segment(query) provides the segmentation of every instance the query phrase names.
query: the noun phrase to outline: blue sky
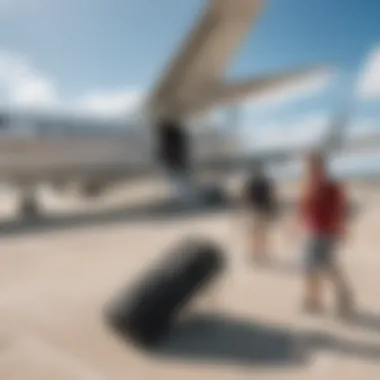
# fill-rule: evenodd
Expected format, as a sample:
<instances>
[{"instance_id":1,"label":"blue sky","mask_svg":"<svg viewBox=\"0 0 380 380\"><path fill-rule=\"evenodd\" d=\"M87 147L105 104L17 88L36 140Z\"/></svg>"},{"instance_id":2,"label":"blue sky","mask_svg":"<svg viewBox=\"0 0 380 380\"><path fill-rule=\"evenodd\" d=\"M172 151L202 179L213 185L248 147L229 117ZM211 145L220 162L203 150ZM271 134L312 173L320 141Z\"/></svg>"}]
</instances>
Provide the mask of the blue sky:
<instances>
[{"instance_id":1,"label":"blue sky","mask_svg":"<svg viewBox=\"0 0 380 380\"><path fill-rule=\"evenodd\" d=\"M0 45L3 49L20 52L27 57L34 65L54 79L65 97L75 96L87 89L94 87L116 89L122 87L144 87L149 86L188 27L201 8L203 1L184 0L178 7L178 0L165 0L159 1L139 0L8 0L21 3L18 8L16 4L8 6L14 9L3 16L0 25ZM22 5L31 2L30 6Z\"/></svg>"},{"instance_id":2,"label":"blue sky","mask_svg":"<svg viewBox=\"0 0 380 380\"><path fill-rule=\"evenodd\" d=\"M342 71L338 77L333 81L327 90L299 100L290 105L277 110L277 114L284 115L321 109L330 111L335 110L342 100L342 96L355 82L369 51L380 43L380 25L378 17L380 13L380 2L372 0L289 0L285 1L275 0L269 2L260 19L247 41L232 70L234 74L243 73L247 75L251 69L258 72L281 70L285 67L290 67L317 62L326 63L339 67ZM378 116L378 105L375 98L368 101L359 101L356 107L356 114L363 116ZM253 110L259 115L267 116L265 111Z\"/></svg>"},{"instance_id":3,"label":"blue sky","mask_svg":"<svg viewBox=\"0 0 380 380\"><path fill-rule=\"evenodd\" d=\"M108 87L149 85L204 4L204 0L156 0L0 0L5 3L0 25L0 48L20 52L28 57L34 65L57 80L62 91L69 96L94 85ZM380 3L374 0L269 0L256 24L252 28L247 40L230 71L235 76L271 71L317 61L336 63L349 70L355 70L367 51L380 40L380 24L377 19L380 12Z\"/></svg>"},{"instance_id":4,"label":"blue sky","mask_svg":"<svg viewBox=\"0 0 380 380\"><path fill-rule=\"evenodd\" d=\"M188 29L192 24L204 5L202 0L0 0L0 90L0 99L5 100L11 91L20 102L31 97L36 99L38 93L41 99L72 103L83 101L96 106L101 102L121 105L135 96L138 92L149 88ZM244 111L244 123L248 128L254 124L256 128L279 124L279 120L293 120L301 115L331 113L341 101L341 97L351 85L369 52L380 44L380 2L372 0L270 0L253 26L245 42L227 74L230 78L251 76L319 62L338 66L343 72L330 83L327 90L308 94L285 104L271 104L269 108L259 103ZM354 116L359 120L363 118L379 121L378 103L380 98L373 97L357 102ZM6 62L3 87L1 87L1 59ZM17 76L29 79L29 83L21 82Z\"/></svg>"}]
</instances>

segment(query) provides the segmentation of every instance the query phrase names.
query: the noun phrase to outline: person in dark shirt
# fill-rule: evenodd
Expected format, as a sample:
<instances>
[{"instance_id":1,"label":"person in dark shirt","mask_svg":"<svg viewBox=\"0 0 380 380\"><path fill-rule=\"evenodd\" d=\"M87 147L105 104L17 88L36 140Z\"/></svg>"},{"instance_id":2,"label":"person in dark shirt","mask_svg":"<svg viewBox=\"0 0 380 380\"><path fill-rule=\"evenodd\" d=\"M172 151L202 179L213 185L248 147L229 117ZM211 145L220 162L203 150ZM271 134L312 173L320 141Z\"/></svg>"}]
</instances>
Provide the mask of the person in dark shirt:
<instances>
[{"instance_id":1,"label":"person in dark shirt","mask_svg":"<svg viewBox=\"0 0 380 380\"><path fill-rule=\"evenodd\" d=\"M244 203L246 211L249 213L251 225L249 229L249 233L250 249L256 261L268 260L269 250L269 240L270 228L273 221L274 213L277 207L277 203L273 181L265 175L262 165L257 163L251 175L248 179L244 187L243 192Z\"/></svg>"}]
</instances>

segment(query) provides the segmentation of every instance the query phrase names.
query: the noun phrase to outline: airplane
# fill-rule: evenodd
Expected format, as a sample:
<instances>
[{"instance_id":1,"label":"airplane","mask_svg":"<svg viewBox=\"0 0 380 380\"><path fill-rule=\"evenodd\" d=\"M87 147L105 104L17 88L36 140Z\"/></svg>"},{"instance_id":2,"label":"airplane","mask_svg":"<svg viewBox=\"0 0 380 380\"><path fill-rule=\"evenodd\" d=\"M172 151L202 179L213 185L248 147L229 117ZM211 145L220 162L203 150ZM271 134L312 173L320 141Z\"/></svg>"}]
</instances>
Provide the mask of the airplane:
<instances>
[{"instance_id":1,"label":"airplane","mask_svg":"<svg viewBox=\"0 0 380 380\"><path fill-rule=\"evenodd\" d=\"M187 162L191 161L193 173L201 170L205 156L213 162L219 158L228 156L235 142L231 140L231 135L212 129L201 131L187 127L191 120L208 112L215 107L231 104L253 94L262 94L320 73L324 68L315 66L233 83L224 82L223 77L238 48L265 3L260 0L207 0L206 6L195 25L147 96L141 108L144 118L139 121L95 119L77 115L58 115L7 109L0 113L0 181L16 187L21 191L20 213L25 217L38 215L37 187L42 183L52 184L58 189L64 189L69 182L82 184L83 194L92 195L100 193L109 186L120 181L129 181L169 172L169 180L175 180L168 158L173 132L192 148L190 153L180 152ZM175 172L185 178L189 177L182 168L176 168ZM164 120L172 126L170 134L162 126ZM157 156L159 150L165 154Z\"/></svg>"},{"instance_id":2,"label":"airplane","mask_svg":"<svg viewBox=\"0 0 380 380\"><path fill-rule=\"evenodd\" d=\"M0 113L0 181L16 187L21 191L20 212L23 217L35 217L39 212L36 190L40 184L47 183L62 191L71 183L80 184L84 195L90 196L99 194L116 183L163 175L172 183L182 183L183 187L192 189L192 195L205 193L193 179L193 173L222 171L228 173L250 165L255 157L243 157L238 143L231 134L216 128L195 128L195 121L215 108L235 104L248 96L264 94L326 72L325 67L315 65L311 67L293 69L279 74L273 74L227 84L223 77L234 55L264 4L262 0L208 0L206 6L195 25L149 93L141 106L142 118L138 120L89 118L82 115L57 114L5 109ZM179 164L173 166L173 157ZM278 161L279 151L274 156ZM187 191L185 197L191 197Z\"/></svg>"}]
</instances>

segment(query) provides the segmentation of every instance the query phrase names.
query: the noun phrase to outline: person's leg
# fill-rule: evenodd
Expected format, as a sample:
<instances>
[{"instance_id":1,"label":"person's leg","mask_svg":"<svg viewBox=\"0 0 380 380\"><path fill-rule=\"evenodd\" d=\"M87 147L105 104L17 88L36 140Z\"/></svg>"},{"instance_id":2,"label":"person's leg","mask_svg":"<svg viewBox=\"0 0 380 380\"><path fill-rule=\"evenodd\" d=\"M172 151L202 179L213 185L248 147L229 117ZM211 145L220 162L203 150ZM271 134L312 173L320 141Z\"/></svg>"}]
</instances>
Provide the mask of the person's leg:
<instances>
[{"instance_id":1,"label":"person's leg","mask_svg":"<svg viewBox=\"0 0 380 380\"><path fill-rule=\"evenodd\" d=\"M353 304L352 293L351 288L346 277L346 276L340 266L336 262L332 262L328 272L328 276L334 287L337 299L337 306L339 314L344 315L349 314L352 310Z\"/></svg>"},{"instance_id":2,"label":"person's leg","mask_svg":"<svg viewBox=\"0 0 380 380\"><path fill-rule=\"evenodd\" d=\"M261 232L260 219L256 212L253 216L252 214L251 227L249 235L250 251L253 256L255 260L259 254L260 248L261 250L260 243L260 234Z\"/></svg>"},{"instance_id":3,"label":"person's leg","mask_svg":"<svg viewBox=\"0 0 380 380\"><path fill-rule=\"evenodd\" d=\"M271 232L270 227L270 221L268 216L264 213L262 216L262 228L261 230L262 232L260 240L261 248L261 255L263 259L264 260L268 260L269 258L271 246L270 243L270 236Z\"/></svg>"},{"instance_id":4,"label":"person's leg","mask_svg":"<svg viewBox=\"0 0 380 380\"><path fill-rule=\"evenodd\" d=\"M339 314L344 315L350 312L352 307L352 298L350 288L346 277L337 261L337 247L335 237L324 237L320 242L320 265L325 275L332 283L335 289L335 293L336 293L338 310Z\"/></svg>"},{"instance_id":5,"label":"person's leg","mask_svg":"<svg viewBox=\"0 0 380 380\"><path fill-rule=\"evenodd\" d=\"M267 260L268 256L268 225L265 216L260 213L258 213L255 218L254 229L253 227L252 246L252 252L256 261L260 261L261 262Z\"/></svg>"},{"instance_id":6,"label":"person's leg","mask_svg":"<svg viewBox=\"0 0 380 380\"><path fill-rule=\"evenodd\" d=\"M308 312L315 312L319 311L322 307L322 302L321 297L322 299L321 284L322 284L321 277L319 273L315 271L306 274L305 279L305 288L304 305L304 309Z\"/></svg>"},{"instance_id":7,"label":"person's leg","mask_svg":"<svg viewBox=\"0 0 380 380\"><path fill-rule=\"evenodd\" d=\"M312 237L307 243L306 252L306 271L304 281L305 290L304 299L304 309L309 312L314 312L319 311L322 307L322 287L321 289L322 281L320 268L321 264L321 242L320 238L316 237Z\"/></svg>"},{"instance_id":8,"label":"person's leg","mask_svg":"<svg viewBox=\"0 0 380 380\"><path fill-rule=\"evenodd\" d=\"M337 299L338 311L342 315L350 312L352 305L352 299L349 285L345 275L337 262L337 248L336 239L333 237L326 236L320 239L319 248L319 253L320 267L323 271L325 277L332 282L333 286L334 286Z\"/></svg>"}]
</instances>

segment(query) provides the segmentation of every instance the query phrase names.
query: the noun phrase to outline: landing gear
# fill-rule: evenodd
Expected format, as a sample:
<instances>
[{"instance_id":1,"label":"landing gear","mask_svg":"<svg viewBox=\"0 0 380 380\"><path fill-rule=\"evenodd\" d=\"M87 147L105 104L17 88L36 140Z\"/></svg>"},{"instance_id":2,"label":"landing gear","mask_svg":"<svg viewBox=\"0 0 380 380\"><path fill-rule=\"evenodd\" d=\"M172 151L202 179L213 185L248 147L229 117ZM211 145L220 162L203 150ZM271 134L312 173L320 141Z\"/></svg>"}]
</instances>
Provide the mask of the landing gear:
<instances>
[{"instance_id":1,"label":"landing gear","mask_svg":"<svg viewBox=\"0 0 380 380\"><path fill-rule=\"evenodd\" d=\"M227 201L227 196L223 189L215 185L200 186L194 183L192 179L191 164L191 152L190 139L186 132L185 128L179 121L163 120L158 125L158 158L173 184L177 193L181 199L181 202L189 203L191 205L197 204L203 206L215 206L224 205Z\"/></svg>"},{"instance_id":2,"label":"landing gear","mask_svg":"<svg viewBox=\"0 0 380 380\"><path fill-rule=\"evenodd\" d=\"M174 188L175 196L179 196L181 202L183 201L193 203L194 194L193 189L193 185L190 179L191 174L189 168L190 159L189 148L189 139L183 125L179 122L168 119L163 119L157 125L157 159L161 166L168 176Z\"/></svg>"},{"instance_id":3,"label":"landing gear","mask_svg":"<svg viewBox=\"0 0 380 380\"><path fill-rule=\"evenodd\" d=\"M218 185L209 185L200 189L200 196L202 200L202 203L207 206L220 206L226 204L228 201L228 197L226 193L223 188L216 186Z\"/></svg>"},{"instance_id":4,"label":"landing gear","mask_svg":"<svg viewBox=\"0 0 380 380\"><path fill-rule=\"evenodd\" d=\"M180 175L185 175L189 171L190 163L190 141L184 126L180 122L176 122L171 120L162 120L158 125L158 134L157 138L158 144L158 159L162 165L170 171L176 172Z\"/></svg>"},{"instance_id":5,"label":"landing gear","mask_svg":"<svg viewBox=\"0 0 380 380\"><path fill-rule=\"evenodd\" d=\"M19 212L22 218L25 219L31 220L32 219L37 219L40 215L40 208L38 202L34 193L32 194L26 194L21 201Z\"/></svg>"}]
</instances>

